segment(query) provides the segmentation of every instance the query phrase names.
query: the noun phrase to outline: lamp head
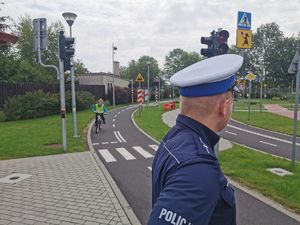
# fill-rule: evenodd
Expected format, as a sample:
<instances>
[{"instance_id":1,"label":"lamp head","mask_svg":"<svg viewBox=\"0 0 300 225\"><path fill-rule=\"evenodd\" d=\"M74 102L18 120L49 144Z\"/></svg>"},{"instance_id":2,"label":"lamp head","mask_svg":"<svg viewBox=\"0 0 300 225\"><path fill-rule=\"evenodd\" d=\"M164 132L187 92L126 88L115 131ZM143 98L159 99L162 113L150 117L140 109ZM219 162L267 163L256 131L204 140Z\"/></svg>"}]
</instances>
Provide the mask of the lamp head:
<instances>
[{"instance_id":1,"label":"lamp head","mask_svg":"<svg viewBox=\"0 0 300 225\"><path fill-rule=\"evenodd\" d=\"M72 25L74 22L77 16L75 13L70 12L66 12L62 14L64 18L70 27L71 25L72 27Z\"/></svg>"}]
</instances>

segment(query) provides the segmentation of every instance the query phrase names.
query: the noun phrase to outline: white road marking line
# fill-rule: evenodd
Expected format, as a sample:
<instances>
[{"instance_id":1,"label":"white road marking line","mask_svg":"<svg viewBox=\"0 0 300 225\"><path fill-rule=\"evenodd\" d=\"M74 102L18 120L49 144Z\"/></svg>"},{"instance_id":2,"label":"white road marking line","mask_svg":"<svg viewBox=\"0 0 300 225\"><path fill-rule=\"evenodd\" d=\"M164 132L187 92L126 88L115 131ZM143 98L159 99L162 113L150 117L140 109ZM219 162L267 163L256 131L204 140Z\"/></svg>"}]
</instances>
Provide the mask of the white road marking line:
<instances>
[{"instance_id":1,"label":"white road marking line","mask_svg":"<svg viewBox=\"0 0 300 225\"><path fill-rule=\"evenodd\" d=\"M158 149L158 145L147 145L150 147L155 151L159 150Z\"/></svg>"},{"instance_id":2,"label":"white road marking line","mask_svg":"<svg viewBox=\"0 0 300 225\"><path fill-rule=\"evenodd\" d=\"M127 141L122 137L122 136L118 130L117 133L122 141L125 142Z\"/></svg>"},{"instance_id":3,"label":"white road marking line","mask_svg":"<svg viewBox=\"0 0 300 225\"><path fill-rule=\"evenodd\" d=\"M124 148L123 147L121 148L116 148L117 151L127 160L132 160L136 159L133 155Z\"/></svg>"},{"instance_id":4,"label":"white road marking line","mask_svg":"<svg viewBox=\"0 0 300 225\"><path fill-rule=\"evenodd\" d=\"M119 142L123 142L122 141L119 137L116 131L114 131L114 133L116 137Z\"/></svg>"},{"instance_id":5,"label":"white road marking line","mask_svg":"<svg viewBox=\"0 0 300 225\"><path fill-rule=\"evenodd\" d=\"M122 112L126 111L124 110L123 108Z\"/></svg>"},{"instance_id":6,"label":"white road marking line","mask_svg":"<svg viewBox=\"0 0 300 225\"><path fill-rule=\"evenodd\" d=\"M115 119L113 119L113 122L115 122Z\"/></svg>"},{"instance_id":7,"label":"white road marking line","mask_svg":"<svg viewBox=\"0 0 300 225\"><path fill-rule=\"evenodd\" d=\"M116 141L113 141L109 143L114 144L119 143Z\"/></svg>"},{"instance_id":8,"label":"white road marking line","mask_svg":"<svg viewBox=\"0 0 300 225\"><path fill-rule=\"evenodd\" d=\"M116 117L117 117L117 115L113 116Z\"/></svg>"},{"instance_id":9,"label":"white road marking line","mask_svg":"<svg viewBox=\"0 0 300 225\"><path fill-rule=\"evenodd\" d=\"M115 124L114 124L111 126L115 127Z\"/></svg>"},{"instance_id":10,"label":"white road marking line","mask_svg":"<svg viewBox=\"0 0 300 225\"><path fill-rule=\"evenodd\" d=\"M153 155L143 149L142 147L138 146L133 146L132 148L135 150L144 157L146 158L150 158L154 156Z\"/></svg>"},{"instance_id":11,"label":"white road marking line","mask_svg":"<svg viewBox=\"0 0 300 225\"><path fill-rule=\"evenodd\" d=\"M99 143L94 143L91 145L96 146L94 145L99 145Z\"/></svg>"},{"instance_id":12,"label":"white road marking line","mask_svg":"<svg viewBox=\"0 0 300 225\"><path fill-rule=\"evenodd\" d=\"M102 142L101 144L103 145L108 144L110 143L108 142Z\"/></svg>"},{"instance_id":13,"label":"white road marking line","mask_svg":"<svg viewBox=\"0 0 300 225\"><path fill-rule=\"evenodd\" d=\"M120 114L120 112L117 113Z\"/></svg>"},{"instance_id":14,"label":"white road marking line","mask_svg":"<svg viewBox=\"0 0 300 225\"><path fill-rule=\"evenodd\" d=\"M116 160L110 152L106 149L97 150L99 151L99 152L106 162L115 162Z\"/></svg>"},{"instance_id":15,"label":"white road marking line","mask_svg":"<svg viewBox=\"0 0 300 225\"><path fill-rule=\"evenodd\" d=\"M267 135L262 134L252 131L251 131L241 128L228 124L227 126L235 129L243 131L249 133L263 137L278 141L290 144L292 144L292 141L290 141L274 137ZM298 143L295 144L298 146L300 146L300 144Z\"/></svg>"},{"instance_id":16,"label":"white road marking line","mask_svg":"<svg viewBox=\"0 0 300 225\"><path fill-rule=\"evenodd\" d=\"M270 143L262 141L259 141L259 142L264 144L269 145L276 147L277 147L277 145Z\"/></svg>"},{"instance_id":17,"label":"white road marking line","mask_svg":"<svg viewBox=\"0 0 300 225\"><path fill-rule=\"evenodd\" d=\"M232 132L226 131L225 132L236 136L237 134Z\"/></svg>"},{"instance_id":18,"label":"white road marking line","mask_svg":"<svg viewBox=\"0 0 300 225\"><path fill-rule=\"evenodd\" d=\"M148 166L150 167L146 167L151 171L152 171L152 167Z\"/></svg>"}]
</instances>

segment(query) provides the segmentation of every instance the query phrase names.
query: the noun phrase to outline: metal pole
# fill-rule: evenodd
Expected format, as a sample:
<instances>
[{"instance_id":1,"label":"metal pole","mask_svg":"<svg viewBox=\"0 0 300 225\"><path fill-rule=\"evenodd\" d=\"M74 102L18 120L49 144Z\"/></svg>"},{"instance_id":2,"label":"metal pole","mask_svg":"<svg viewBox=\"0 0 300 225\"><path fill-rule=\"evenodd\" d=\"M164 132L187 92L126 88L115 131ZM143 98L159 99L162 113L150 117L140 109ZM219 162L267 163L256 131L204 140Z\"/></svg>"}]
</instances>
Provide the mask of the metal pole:
<instances>
[{"instance_id":1,"label":"metal pole","mask_svg":"<svg viewBox=\"0 0 300 225\"><path fill-rule=\"evenodd\" d=\"M296 145L297 127L298 123L297 119L298 115L298 111L299 91L299 86L300 68L300 60L298 60L297 71L296 78L296 82L295 99L294 116L293 128L293 132L292 149L292 164L293 168L295 166L296 150ZM299 51L299 49L296 50Z\"/></svg>"},{"instance_id":2,"label":"metal pole","mask_svg":"<svg viewBox=\"0 0 300 225\"><path fill-rule=\"evenodd\" d=\"M66 135L67 137L66 126L66 115L65 98L65 92L64 75L64 64L63 60L59 59L60 80L60 94L61 112L61 120L62 132L62 136L63 148L66 153L67 147L67 140Z\"/></svg>"},{"instance_id":3,"label":"metal pole","mask_svg":"<svg viewBox=\"0 0 300 225\"><path fill-rule=\"evenodd\" d=\"M113 74L113 107L115 107L115 79L114 64L114 43L112 43L112 62L113 70L112 68Z\"/></svg>"},{"instance_id":4,"label":"metal pole","mask_svg":"<svg viewBox=\"0 0 300 225\"><path fill-rule=\"evenodd\" d=\"M159 102L160 104L161 97L161 93L160 80L161 79L160 76L158 76L159 80L159 95L158 100L159 98Z\"/></svg>"},{"instance_id":5,"label":"metal pole","mask_svg":"<svg viewBox=\"0 0 300 225\"><path fill-rule=\"evenodd\" d=\"M74 60L73 55L70 60L71 60L71 85L72 103L72 109L73 127L73 137L79 137L78 133L77 132L77 122L76 107L76 103L75 80L75 75ZM70 25L70 37L72 37L72 30Z\"/></svg>"},{"instance_id":6,"label":"metal pole","mask_svg":"<svg viewBox=\"0 0 300 225\"><path fill-rule=\"evenodd\" d=\"M44 67L48 67L55 68L57 72L57 76L60 80L60 93L61 111L61 115L62 135L62 143L64 152L68 151L67 150L67 145L66 126L66 120L65 116L66 116L65 100L65 96L64 77L64 70L63 66L64 66L63 62L58 56L59 60L59 71L58 68L56 66L52 65L44 65L41 59L41 55L40 36L40 25L39 23L38 30L38 53L39 63ZM59 51L59 42L58 44L58 53Z\"/></svg>"},{"instance_id":7,"label":"metal pole","mask_svg":"<svg viewBox=\"0 0 300 225\"><path fill-rule=\"evenodd\" d=\"M249 89L248 104L248 120L250 120L250 104L251 92L252 82L253 81L249 80Z\"/></svg>"},{"instance_id":8,"label":"metal pole","mask_svg":"<svg viewBox=\"0 0 300 225\"><path fill-rule=\"evenodd\" d=\"M260 82L261 86L260 91L260 112L262 112L262 103L263 87L263 82L265 78L265 47L264 43L265 39L265 35L263 35L263 69L262 74L263 72Z\"/></svg>"},{"instance_id":9,"label":"metal pole","mask_svg":"<svg viewBox=\"0 0 300 225\"><path fill-rule=\"evenodd\" d=\"M149 63L150 65L149 61L147 64L148 72L148 79L147 84L148 82L148 86L147 91L148 89L147 93L148 91L148 97L147 105L148 107L150 98L149 85Z\"/></svg>"}]
</instances>

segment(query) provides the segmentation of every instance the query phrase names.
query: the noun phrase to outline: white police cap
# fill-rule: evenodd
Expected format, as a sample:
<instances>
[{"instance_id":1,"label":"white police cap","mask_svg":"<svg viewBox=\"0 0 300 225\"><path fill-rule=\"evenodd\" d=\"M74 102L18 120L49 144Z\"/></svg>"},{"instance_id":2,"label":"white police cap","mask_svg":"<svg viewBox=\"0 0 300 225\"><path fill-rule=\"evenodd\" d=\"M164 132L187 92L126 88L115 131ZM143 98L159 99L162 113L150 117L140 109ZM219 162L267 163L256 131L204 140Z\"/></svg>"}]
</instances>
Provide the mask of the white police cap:
<instances>
[{"instance_id":1,"label":"white police cap","mask_svg":"<svg viewBox=\"0 0 300 225\"><path fill-rule=\"evenodd\" d=\"M188 97L193 97L210 96L219 94L223 93L227 91L234 86L235 82L235 74L243 64L243 59L241 56L233 54L225 54L206 59L196 63L176 73L172 76L170 80L173 85L180 87L180 95Z\"/></svg>"}]
</instances>

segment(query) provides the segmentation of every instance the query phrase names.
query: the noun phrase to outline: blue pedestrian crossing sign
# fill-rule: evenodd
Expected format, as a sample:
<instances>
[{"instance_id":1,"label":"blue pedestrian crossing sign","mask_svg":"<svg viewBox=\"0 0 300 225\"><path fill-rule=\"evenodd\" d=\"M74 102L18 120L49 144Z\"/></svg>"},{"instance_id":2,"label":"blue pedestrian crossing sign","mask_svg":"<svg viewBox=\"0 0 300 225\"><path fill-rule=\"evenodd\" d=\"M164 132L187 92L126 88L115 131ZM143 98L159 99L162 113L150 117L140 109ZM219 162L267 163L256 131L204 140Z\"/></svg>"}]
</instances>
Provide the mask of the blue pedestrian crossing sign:
<instances>
[{"instance_id":1,"label":"blue pedestrian crossing sign","mask_svg":"<svg viewBox=\"0 0 300 225\"><path fill-rule=\"evenodd\" d=\"M237 24L238 29L249 30L251 29L251 13L247 12L244 12L238 11L238 15Z\"/></svg>"}]
</instances>

